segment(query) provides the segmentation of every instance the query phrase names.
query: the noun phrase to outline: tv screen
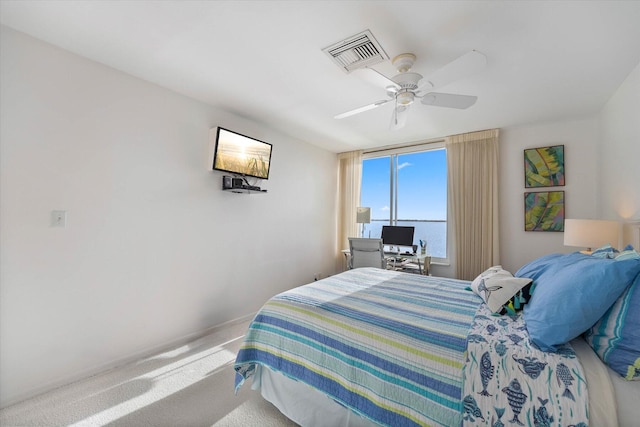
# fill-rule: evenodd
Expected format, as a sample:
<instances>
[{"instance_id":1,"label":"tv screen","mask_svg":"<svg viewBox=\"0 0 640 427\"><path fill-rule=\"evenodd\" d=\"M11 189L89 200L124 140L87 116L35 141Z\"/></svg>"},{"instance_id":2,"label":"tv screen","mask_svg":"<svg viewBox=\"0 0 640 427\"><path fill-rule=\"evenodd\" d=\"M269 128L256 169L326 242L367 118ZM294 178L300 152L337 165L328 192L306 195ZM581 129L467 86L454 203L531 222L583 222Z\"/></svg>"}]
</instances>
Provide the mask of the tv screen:
<instances>
[{"instance_id":1,"label":"tv screen","mask_svg":"<svg viewBox=\"0 0 640 427\"><path fill-rule=\"evenodd\" d=\"M382 239L384 245L401 246L412 246L414 238L414 232L415 228L412 226L382 226Z\"/></svg>"},{"instance_id":2,"label":"tv screen","mask_svg":"<svg viewBox=\"0 0 640 427\"><path fill-rule=\"evenodd\" d=\"M224 128L218 127L216 134L214 155L213 162L213 169L240 175L253 177L267 180L269 176L272 145L268 143L240 134Z\"/></svg>"}]
</instances>

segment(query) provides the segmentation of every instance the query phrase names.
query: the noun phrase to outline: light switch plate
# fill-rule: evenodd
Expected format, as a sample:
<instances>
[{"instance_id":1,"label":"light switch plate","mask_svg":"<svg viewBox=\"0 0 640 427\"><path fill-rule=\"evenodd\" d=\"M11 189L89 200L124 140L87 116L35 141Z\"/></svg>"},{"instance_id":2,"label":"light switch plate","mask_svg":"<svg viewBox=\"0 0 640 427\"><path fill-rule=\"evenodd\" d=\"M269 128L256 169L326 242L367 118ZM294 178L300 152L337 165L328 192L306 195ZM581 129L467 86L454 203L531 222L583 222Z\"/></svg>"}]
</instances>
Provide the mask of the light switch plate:
<instances>
[{"instance_id":1,"label":"light switch plate","mask_svg":"<svg viewBox=\"0 0 640 427\"><path fill-rule=\"evenodd\" d=\"M51 212L51 226L54 227L66 227L67 211L61 210L54 210L52 211Z\"/></svg>"}]
</instances>

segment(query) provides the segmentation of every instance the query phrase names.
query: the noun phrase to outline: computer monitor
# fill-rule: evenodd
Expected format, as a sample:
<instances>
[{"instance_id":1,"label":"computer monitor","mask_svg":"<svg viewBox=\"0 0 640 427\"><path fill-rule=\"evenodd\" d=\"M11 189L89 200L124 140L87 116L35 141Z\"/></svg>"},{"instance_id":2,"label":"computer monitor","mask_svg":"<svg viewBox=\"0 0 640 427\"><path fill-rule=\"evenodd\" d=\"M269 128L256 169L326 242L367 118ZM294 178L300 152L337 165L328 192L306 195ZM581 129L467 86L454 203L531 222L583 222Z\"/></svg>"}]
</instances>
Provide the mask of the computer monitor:
<instances>
[{"instance_id":1,"label":"computer monitor","mask_svg":"<svg viewBox=\"0 0 640 427\"><path fill-rule=\"evenodd\" d=\"M412 226L382 226L382 236L383 244L393 246L406 246L410 247L413 246L414 232L415 228Z\"/></svg>"}]
</instances>

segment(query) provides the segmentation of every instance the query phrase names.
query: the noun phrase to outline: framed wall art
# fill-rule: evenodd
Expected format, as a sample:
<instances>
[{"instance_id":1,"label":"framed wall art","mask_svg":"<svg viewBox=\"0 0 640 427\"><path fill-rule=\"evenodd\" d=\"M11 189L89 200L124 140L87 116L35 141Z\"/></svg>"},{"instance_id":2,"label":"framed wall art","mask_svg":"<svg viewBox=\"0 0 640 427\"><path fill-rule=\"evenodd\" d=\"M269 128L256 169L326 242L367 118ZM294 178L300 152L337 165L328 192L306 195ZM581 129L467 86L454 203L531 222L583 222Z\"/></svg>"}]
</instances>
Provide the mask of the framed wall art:
<instances>
[{"instance_id":1,"label":"framed wall art","mask_svg":"<svg viewBox=\"0 0 640 427\"><path fill-rule=\"evenodd\" d=\"M565 186L565 180L564 151L564 145L550 146L523 150L524 152L525 188L531 188L542 187Z\"/></svg>"},{"instance_id":2,"label":"framed wall art","mask_svg":"<svg viewBox=\"0 0 640 427\"><path fill-rule=\"evenodd\" d=\"M524 207L525 231L551 231L560 232L564 231L565 205L564 191L545 191L541 192L524 192Z\"/></svg>"}]
</instances>

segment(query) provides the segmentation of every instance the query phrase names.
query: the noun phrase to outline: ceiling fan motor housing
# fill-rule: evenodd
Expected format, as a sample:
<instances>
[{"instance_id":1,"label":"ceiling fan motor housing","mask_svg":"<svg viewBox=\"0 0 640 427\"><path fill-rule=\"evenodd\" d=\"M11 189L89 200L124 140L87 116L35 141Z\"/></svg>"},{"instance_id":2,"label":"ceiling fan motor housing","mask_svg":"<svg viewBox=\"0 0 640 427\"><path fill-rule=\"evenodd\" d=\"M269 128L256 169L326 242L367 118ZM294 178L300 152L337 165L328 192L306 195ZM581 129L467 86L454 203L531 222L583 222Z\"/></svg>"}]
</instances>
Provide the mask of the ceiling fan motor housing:
<instances>
[{"instance_id":1,"label":"ceiling fan motor housing","mask_svg":"<svg viewBox=\"0 0 640 427\"><path fill-rule=\"evenodd\" d=\"M409 90L414 91L418 88L418 82L424 77L417 73L400 73L393 77L392 80L399 85L401 89Z\"/></svg>"},{"instance_id":2,"label":"ceiling fan motor housing","mask_svg":"<svg viewBox=\"0 0 640 427\"><path fill-rule=\"evenodd\" d=\"M396 100L398 104L407 106L414 102L415 97L415 93L418 87L418 83L422 79L422 75L416 73L406 72L402 72L391 79L397 83L400 88L390 87L387 88L387 93L391 96L395 96Z\"/></svg>"}]
</instances>

